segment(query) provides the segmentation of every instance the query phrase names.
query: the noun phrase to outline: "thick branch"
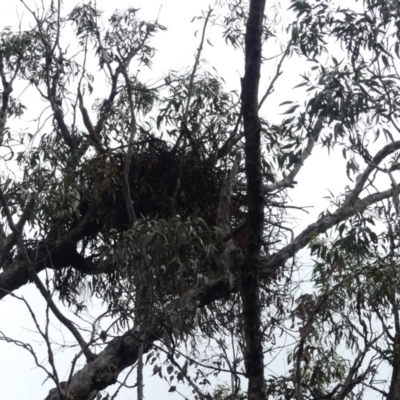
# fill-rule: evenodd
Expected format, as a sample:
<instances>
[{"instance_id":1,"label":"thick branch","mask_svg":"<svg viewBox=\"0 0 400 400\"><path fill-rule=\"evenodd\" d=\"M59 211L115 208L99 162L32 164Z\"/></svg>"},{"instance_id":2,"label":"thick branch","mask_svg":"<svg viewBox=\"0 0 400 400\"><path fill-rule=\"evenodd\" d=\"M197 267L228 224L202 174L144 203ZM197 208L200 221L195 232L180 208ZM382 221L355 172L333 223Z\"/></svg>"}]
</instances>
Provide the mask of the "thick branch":
<instances>
[{"instance_id":1,"label":"thick branch","mask_svg":"<svg viewBox=\"0 0 400 400\"><path fill-rule=\"evenodd\" d=\"M7 202L1 189L0 190L0 202L6 215L8 223L17 240L18 246L24 262L27 268L30 277L47 303L49 307L58 320L68 329L75 338L81 347L82 350L88 360L93 359L94 356L78 330L72 321L65 317L60 311L53 300L50 293L39 278L37 273L32 264L22 237L22 232L18 230L16 226L13 222L12 217Z\"/></svg>"},{"instance_id":2,"label":"thick branch","mask_svg":"<svg viewBox=\"0 0 400 400\"><path fill-rule=\"evenodd\" d=\"M38 273L46 268L60 269L68 266L72 266L76 269L84 273L89 274L104 272L104 269L100 270L91 260L78 253L77 248L77 243L82 239L95 233L98 227L95 218L97 211L98 204L94 195L88 211L77 225L67 234L64 237L56 239L50 235L39 244L29 251L29 257L34 257L36 261L32 265L36 272ZM0 275L0 299L6 296L7 292L11 292L19 288L28 283L29 279L28 268L25 264L24 260L17 256L11 260L1 257L2 263L0 266L4 270ZM23 224L18 223L17 228L22 229ZM15 245L15 238L13 233L14 241Z\"/></svg>"},{"instance_id":3,"label":"thick branch","mask_svg":"<svg viewBox=\"0 0 400 400\"><path fill-rule=\"evenodd\" d=\"M295 255L298 251L308 245L312 238L316 237L318 234L323 233L334 226L359 212L361 212L371 205L383 200L390 198L393 194L394 189L390 189L383 192L375 193L355 202L352 207L341 207L333 213L320 218L317 222L311 224L290 243L271 257L264 264L263 269L268 274L272 274L289 259Z\"/></svg>"},{"instance_id":4,"label":"thick branch","mask_svg":"<svg viewBox=\"0 0 400 400\"><path fill-rule=\"evenodd\" d=\"M343 205L345 207L352 205L362 191L370 175L385 158L396 151L400 149L400 141L396 141L383 147L378 153L374 156L369 164L362 174L357 177L355 186L346 199Z\"/></svg>"},{"instance_id":5,"label":"thick branch","mask_svg":"<svg viewBox=\"0 0 400 400\"><path fill-rule=\"evenodd\" d=\"M104 153L105 151L103 148L98 135L97 134L95 129L90 119L89 113L88 112L84 105L83 98L79 87L78 90L78 94L79 106L84 124L88 132L91 143L94 145L99 152Z\"/></svg>"},{"instance_id":6,"label":"thick branch","mask_svg":"<svg viewBox=\"0 0 400 400\"><path fill-rule=\"evenodd\" d=\"M85 400L94 398L97 392L115 383L119 374L126 368L137 362L140 348L142 345L144 354L151 349L151 344L159 339L162 335L163 326L154 321L142 334L139 339L137 327L130 330L123 335L112 340L103 351L98 354L94 360L90 362L73 376L70 382L69 391L72 400ZM176 301L163 310L165 315L170 315L182 312L182 309L189 308L195 306L203 306L223 297L227 295L228 291L227 279L224 276L212 282L194 287L189 290ZM61 400L56 389L52 389L45 400Z\"/></svg>"}]
</instances>

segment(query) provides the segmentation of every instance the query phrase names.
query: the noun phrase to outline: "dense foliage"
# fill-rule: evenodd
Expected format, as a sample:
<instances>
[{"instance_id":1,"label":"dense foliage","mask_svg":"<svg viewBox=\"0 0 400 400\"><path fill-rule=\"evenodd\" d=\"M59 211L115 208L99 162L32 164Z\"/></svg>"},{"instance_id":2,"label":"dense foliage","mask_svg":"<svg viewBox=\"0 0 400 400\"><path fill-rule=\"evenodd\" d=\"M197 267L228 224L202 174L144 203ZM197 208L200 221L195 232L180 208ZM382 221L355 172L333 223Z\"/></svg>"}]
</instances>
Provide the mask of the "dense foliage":
<instances>
[{"instance_id":1,"label":"dense foliage","mask_svg":"<svg viewBox=\"0 0 400 400\"><path fill-rule=\"evenodd\" d=\"M156 51L152 42L167 29L157 21L141 21L139 9L116 11L107 22L93 1L79 4L65 15L60 0L39 11L22 1L30 17L30 29L3 29L0 34L0 130L1 162L0 299L10 295L25 301L13 292L32 280L47 303L46 321L38 321L32 308L32 318L48 350L48 360L41 364L28 340L24 344L0 331L0 339L25 347L55 386L46 398L78 400L112 398L102 390L117 382L126 387L122 372L131 366L138 399L143 400L143 372L149 369L167 382L174 393L189 385L197 399L356 399L377 394L387 400L400 399L399 225L400 91L400 2L375 0L336 5L328 0L265 4L265 0L221 0L200 17L199 44L192 68L182 72L172 71L150 86L140 73L150 68ZM330 207L295 236L292 225L294 212L307 209L289 200L299 172L317 149L327 155L341 154L348 178L339 197L332 194ZM240 95L227 89L225 81L201 59L211 26L238 52L243 53L244 67ZM61 383L53 353L49 320L58 320L74 339L76 351L67 380ZM105 310L90 325L82 325L90 297L102 299ZM279 92L278 84L290 71L298 77L297 96ZM30 117L30 98L43 101L30 130L20 128ZM278 116L271 105L275 96L286 97ZM276 355L287 351L286 366L280 366ZM276 66L268 81L264 73L272 60ZM72 321L63 314L65 306L78 317ZM298 72L285 69L285 64L300 66ZM299 250L306 248L308 256L297 258ZM269 54L270 48L280 48L280 54ZM310 192L310 205L319 204ZM260 80L267 90L259 94ZM216 384L217 375L225 384Z\"/></svg>"}]
</instances>

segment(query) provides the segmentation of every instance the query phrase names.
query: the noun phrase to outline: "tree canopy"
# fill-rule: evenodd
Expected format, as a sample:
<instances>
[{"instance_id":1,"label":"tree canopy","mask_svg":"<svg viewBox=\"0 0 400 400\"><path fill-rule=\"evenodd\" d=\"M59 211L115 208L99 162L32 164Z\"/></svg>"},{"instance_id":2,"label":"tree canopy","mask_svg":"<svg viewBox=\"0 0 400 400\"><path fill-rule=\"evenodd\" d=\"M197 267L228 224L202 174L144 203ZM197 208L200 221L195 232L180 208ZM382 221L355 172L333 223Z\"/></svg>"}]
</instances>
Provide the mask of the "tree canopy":
<instances>
[{"instance_id":1,"label":"tree canopy","mask_svg":"<svg viewBox=\"0 0 400 400\"><path fill-rule=\"evenodd\" d=\"M192 399L236 400L287 399L357 399L374 395L389 400L400 400L399 202L400 136L400 2L372 0L344 4L323 0L268 2L264 0L220 0L194 20L199 24L198 45L191 67L143 80L143 69L150 75L155 52L154 39L167 29L158 20L142 21L139 9L118 10L107 20L94 1L82 2L66 13L60 0L42 4L42 9L22 0L30 28L5 27L0 33L0 206L0 309L12 296L28 309L48 355L44 362L38 358L29 334L24 342L7 334L6 320L0 331L0 339L24 348L54 386L46 400L118 399L120 388L129 387L142 400L148 371L166 381L175 396L189 386ZM307 207L322 204L311 192L306 206L290 200L301 180L313 179L301 170L319 151L318 166L324 170L326 158L340 156L347 177L339 195L331 194L328 207L312 222L307 216ZM232 91L202 53L214 34L243 56L240 87ZM32 281L46 303L44 320L23 296L23 287ZM55 347L74 349L67 378L62 378L55 356ZM54 342L51 326L55 320L72 339L61 345ZM103 309L99 315L90 315L90 298L102 299ZM279 92L279 82L295 78L297 86L287 93ZM32 98L42 106L39 114L29 121ZM276 359L284 354L286 361L277 366ZM274 98L285 99L274 108ZM27 131L21 121L32 126ZM107 392L116 383L117 390Z\"/></svg>"}]
</instances>

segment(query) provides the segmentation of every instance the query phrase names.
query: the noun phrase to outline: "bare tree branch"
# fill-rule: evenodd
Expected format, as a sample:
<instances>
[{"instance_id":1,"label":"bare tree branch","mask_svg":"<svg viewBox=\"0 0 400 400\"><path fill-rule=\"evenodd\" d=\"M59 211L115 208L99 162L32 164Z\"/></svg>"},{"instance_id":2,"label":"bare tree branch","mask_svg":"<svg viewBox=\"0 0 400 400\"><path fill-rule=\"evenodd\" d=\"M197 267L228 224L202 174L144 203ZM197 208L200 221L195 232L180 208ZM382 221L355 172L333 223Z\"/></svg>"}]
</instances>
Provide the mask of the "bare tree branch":
<instances>
[{"instance_id":1,"label":"bare tree branch","mask_svg":"<svg viewBox=\"0 0 400 400\"><path fill-rule=\"evenodd\" d=\"M206 30L209 19L212 13L213 9L210 8L207 14L204 22L202 34L200 44L198 48L197 53L195 58L195 62L193 67L189 82L188 93L186 104L182 120L184 127L187 127L188 121L190 102L193 95L194 84L194 80L200 61L200 59L203 48L205 37Z\"/></svg>"},{"instance_id":2,"label":"bare tree branch","mask_svg":"<svg viewBox=\"0 0 400 400\"><path fill-rule=\"evenodd\" d=\"M400 149L400 141L396 141L385 146L373 157L371 161L362 174L358 175L355 185L351 192L348 195L343 204L343 207L348 207L352 205L356 200L363 189L370 175L385 158Z\"/></svg>"},{"instance_id":3,"label":"bare tree branch","mask_svg":"<svg viewBox=\"0 0 400 400\"><path fill-rule=\"evenodd\" d=\"M259 108L260 110L262 106L265 101L272 93L273 92L275 83L282 74L281 68L285 59L289 54L289 50L292 44L292 40L290 40L286 48L283 53L281 58L277 66L276 71L276 72L268 87L266 92L259 103L258 109Z\"/></svg>"},{"instance_id":4,"label":"bare tree branch","mask_svg":"<svg viewBox=\"0 0 400 400\"><path fill-rule=\"evenodd\" d=\"M324 232L359 212L366 210L371 205L388 198L392 197L394 188L381 192L375 193L353 203L352 207L340 207L335 212L325 215L302 231L294 240L271 257L264 263L264 270L272 274L290 258L294 256L300 249L308 245L311 239L317 235Z\"/></svg>"},{"instance_id":5,"label":"bare tree branch","mask_svg":"<svg viewBox=\"0 0 400 400\"><path fill-rule=\"evenodd\" d=\"M323 127L322 119L318 119L314 127L313 131L308 138L307 143L305 148L300 156L300 158L288 175L281 180L277 182L264 186L265 193L269 193L282 188L288 187L292 187L295 182L294 180L297 175L303 166L305 161L311 154L312 150L319 135Z\"/></svg>"}]
</instances>

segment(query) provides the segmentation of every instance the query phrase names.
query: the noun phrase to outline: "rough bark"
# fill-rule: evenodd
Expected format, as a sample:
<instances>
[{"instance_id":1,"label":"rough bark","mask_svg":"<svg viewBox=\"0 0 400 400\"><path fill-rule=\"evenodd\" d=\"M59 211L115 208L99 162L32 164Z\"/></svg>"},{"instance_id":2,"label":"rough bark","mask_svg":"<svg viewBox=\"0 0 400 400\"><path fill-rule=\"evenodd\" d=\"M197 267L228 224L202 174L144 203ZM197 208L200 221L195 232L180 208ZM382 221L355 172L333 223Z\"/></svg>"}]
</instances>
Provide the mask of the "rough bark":
<instances>
[{"instance_id":1,"label":"rough bark","mask_svg":"<svg viewBox=\"0 0 400 400\"><path fill-rule=\"evenodd\" d=\"M264 15L265 0L251 0L249 14L246 28L245 43L245 72L242 82L242 92L241 96L243 121L245 137L245 148L248 206L247 223L246 259L242 269L241 284L241 289L243 324L245 344L244 355L246 374L248 381L248 389L247 394L249 400L265 400L265 386L261 323L260 286L260 252L263 232L264 214L264 192L262 176L261 153L261 124L258 113L258 96L261 64L263 19Z\"/></svg>"}]
</instances>

